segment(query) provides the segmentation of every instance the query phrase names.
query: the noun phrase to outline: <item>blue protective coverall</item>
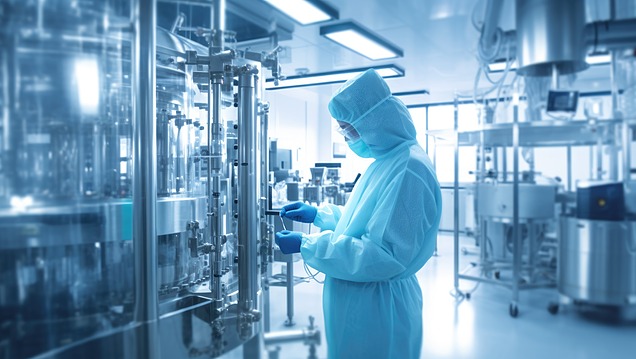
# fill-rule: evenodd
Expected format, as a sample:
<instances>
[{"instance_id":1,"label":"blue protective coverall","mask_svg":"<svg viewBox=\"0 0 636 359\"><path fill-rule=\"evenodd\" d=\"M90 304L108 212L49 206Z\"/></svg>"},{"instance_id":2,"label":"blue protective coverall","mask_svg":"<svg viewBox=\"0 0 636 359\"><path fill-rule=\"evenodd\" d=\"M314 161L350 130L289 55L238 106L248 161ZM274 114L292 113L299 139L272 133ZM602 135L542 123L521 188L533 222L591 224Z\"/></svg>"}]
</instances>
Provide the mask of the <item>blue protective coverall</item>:
<instances>
[{"instance_id":1,"label":"blue protective coverall","mask_svg":"<svg viewBox=\"0 0 636 359\"><path fill-rule=\"evenodd\" d=\"M303 235L300 250L306 264L326 274L323 296L323 301L329 358L419 358L422 344L422 293L415 274L427 261L434 251L441 212L441 193L431 161L416 140L416 132L408 111L401 101L392 96L387 84L375 71L369 70L344 84L330 100L329 109L333 119L352 125L360 136L360 140L348 142L351 149L358 155L376 159L357 183L345 207L326 205L319 208L313 223L322 229L320 233Z\"/></svg>"}]
</instances>

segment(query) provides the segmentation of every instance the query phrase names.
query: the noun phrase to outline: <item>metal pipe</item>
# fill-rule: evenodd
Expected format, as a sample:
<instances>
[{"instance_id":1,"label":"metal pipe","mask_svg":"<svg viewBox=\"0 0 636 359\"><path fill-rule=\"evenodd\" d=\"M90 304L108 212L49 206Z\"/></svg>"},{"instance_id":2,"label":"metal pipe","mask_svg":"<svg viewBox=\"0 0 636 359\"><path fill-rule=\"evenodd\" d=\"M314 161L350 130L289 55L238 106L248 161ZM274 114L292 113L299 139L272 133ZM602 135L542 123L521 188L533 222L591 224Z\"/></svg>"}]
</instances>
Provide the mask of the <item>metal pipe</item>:
<instances>
[{"instance_id":1,"label":"metal pipe","mask_svg":"<svg viewBox=\"0 0 636 359\"><path fill-rule=\"evenodd\" d=\"M176 33L183 24L183 23L185 20L185 14L183 13L179 13L175 19L170 29L170 32L174 34Z\"/></svg>"},{"instance_id":2,"label":"metal pipe","mask_svg":"<svg viewBox=\"0 0 636 359\"><path fill-rule=\"evenodd\" d=\"M428 133L429 130L429 106L426 106L425 109L425 128ZM430 153L429 144L429 137L431 137L427 135L425 138L425 143L426 147L425 147L427 155Z\"/></svg>"},{"instance_id":3,"label":"metal pipe","mask_svg":"<svg viewBox=\"0 0 636 359\"><path fill-rule=\"evenodd\" d=\"M614 181L618 181L618 174L619 162L618 164L619 156L619 146L621 142L620 138L621 127L617 125L613 125L608 129L613 132L612 141L609 147L609 163L608 176L609 180Z\"/></svg>"},{"instance_id":4,"label":"metal pipe","mask_svg":"<svg viewBox=\"0 0 636 359\"><path fill-rule=\"evenodd\" d=\"M458 202L459 194L459 169L458 165L459 155L459 143L458 120L458 97L454 96L454 135L455 139L454 148L454 218L454 272L454 286L456 295L460 295L459 288L459 214Z\"/></svg>"},{"instance_id":5,"label":"metal pipe","mask_svg":"<svg viewBox=\"0 0 636 359\"><path fill-rule=\"evenodd\" d=\"M256 309L256 298L258 287L258 254L257 242L259 238L259 217L258 209L259 189L257 179L257 170L258 166L256 158L257 145L256 140L256 134L257 130L255 108L255 77L251 66L245 66L240 69L238 84L239 88L238 96L239 106L238 114L239 128L239 227L238 245L239 267L239 308L246 312Z\"/></svg>"},{"instance_id":6,"label":"metal pipe","mask_svg":"<svg viewBox=\"0 0 636 359\"><path fill-rule=\"evenodd\" d=\"M164 108L160 114L157 114L157 137L158 141L157 145L158 157L157 169L158 173L157 187L159 196L168 196L170 193L169 182L170 184L169 178L170 172L168 162L169 164L170 148L170 124L168 115Z\"/></svg>"},{"instance_id":7,"label":"metal pipe","mask_svg":"<svg viewBox=\"0 0 636 359\"><path fill-rule=\"evenodd\" d=\"M140 0L132 5L135 36L133 55L133 87L134 91L133 102L134 116L133 131L133 232L135 283L135 301L134 320L140 324L135 356L139 358L159 358L158 330L157 265L156 206L157 179L156 154L156 82L155 55L156 3L151 0Z\"/></svg>"},{"instance_id":8,"label":"metal pipe","mask_svg":"<svg viewBox=\"0 0 636 359\"><path fill-rule=\"evenodd\" d=\"M594 163L594 152L595 146L589 146L589 155L588 153L589 161L589 176L588 174L589 179L593 179L594 177L595 170Z\"/></svg>"},{"instance_id":9,"label":"metal pipe","mask_svg":"<svg viewBox=\"0 0 636 359\"><path fill-rule=\"evenodd\" d=\"M270 200L271 193L269 190L268 173L269 165L269 149L270 145L268 139L267 131L269 119L269 103L265 102L260 102L260 142L261 146L260 151L260 173L259 177L261 182L261 201L260 205L261 227L261 261L262 265L261 272L262 279L265 284L264 293L263 292L264 316L263 331L270 332L270 295L268 281L272 274L273 252L273 227L273 216L268 216L267 212L270 208L271 201Z\"/></svg>"},{"instance_id":10,"label":"metal pipe","mask_svg":"<svg viewBox=\"0 0 636 359\"><path fill-rule=\"evenodd\" d=\"M567 148L567 187L568 191L572 191L573 190L572 185L572 149L570 145L568 145Z\"/></svg>"},{"instance_id":11,"label":"metal pipe","mask_svg":"<svg viewBox=\"0 0 636 359\"><path fill-rule=\"evenodd\" d=\"M208 81L207 106L207 147L208 153L206 175L206 185L208 209L207 208L208 228L211 242L213 246L209 261L210 271L210 288L212 292L213 300L215 304L214 306L217 310L220 306L219 292L216 291L216 283L220 282L220 278L215 277L215 266L214 262L216 258L217 248L214 238L218 231L215 227L215 222L213 219L213 214L215 213L213 200L212 177L213 142L212 139L212 109L213 105L212 98L212 85L211 81Z\"/></svg>"},{"instance_id":12,"label":"metal pipe","mask_svg":"<svg viewBox=\"0 0 636 359\"><path fill-rule=\"evenodd\" d=\"M212 9L212 17L213 21L212 46L218 49L218 52L222 51L224 46L224 33L226 24L225 20L226 0L215 0Z\"/></svg>"},{"instance_id":13,"label":"metal pipe","mask_svg":"<svg viewBox=\"0 0 636 359\"><path fill-rule=\"evenodd\" d=\"M484 131L480 131L480 144L477 148L479 155L476 157L481 160L476 164L480 167L476 167L477 176L476 177L476 182L481 182L486 176L486 157L487 157L484 144L485 143L484 138Z\"/></svg>"},{"instance_id":14,"label":"metal pipe","mask_svg":"<svg viewBox=\"0 0 636 359\"><path fill-rule=\"evenodd\" d=\"M293 320L294 312L294 277L293 258L290 254L286 263L287 264L286 275L286 309L287 319L285 323L286 326L292 326L296 324Z\"/></svg>"},{"instance_id":15,"label":"metal pipe","mask_svg":"<svg viewBox=\"0 0 636 359\"><path fill-rule=\"evenodd\" d=\"M595 22L586 24L585 31L586 44L590 52L605 52L613 49L632 48L636 47L636 19L632 18L622 20L604 21Z\"/></svg>"},{"instance_id":16,"label":"metal pipe","mask_svg":"<svg viewBox=\"0 0 636 359\"><path fill-rule=\"evenodd\" d=\"M585 44L588 53L606 52L612 49L617 49L632 48L636 47L636 19L632 18L623 20L601 21L585 24L584 32ZM502 45L497 53L492 55L495 59L507 56L514 59L523 46L518 43L517 38L518 31L512 30L504 33ZM483 29L480 41L486 42L486 39L493 39L496 29ZM486 46L493 46L486 43Z\"/></svg>"},{"instance_id":17,"label":"metal pipe","mask_svg":"<svg viewBox=\"0 0 636 359\"><path fill-rule=\"evenodd\" d=\"M502 147L502 182L507 182L507 177L508 173L507 168L508 163L507 160L507 149L506 147Z\"/></svg>"},{"instance_id":18,"label":"metal pipe","mask_svg":"<svg viewBox=\"0 0 636 359\"><path fill-rule=\"evenodd\" d=\"M312 344L316 345L320 344L320 331L315 329L299 329L297 330L293 330L281 331L265 333L264 336L265 345L273 345L285 343L303 341L307 346Z\"/></svg>"},{"instance_id":19,"label":"metal pipe","mask_svg":"<svg viewBox=\"0 0 636 359\"><path fill-rule=\"evenodd\" d=\"M611 88L612 110L612 118L616 119L621 117L621 113L619 109L619 99L618 101L619 92L617 80L617 58L619 53L618 49L611 52L610 65L610 82ZM609 169L609 179L613 181L618 180L618 150L620 142L618 140L621 128L618 126L614 126L613 129L612 143L610 144ZM616 7L614 3L612 7ZM615 15L613 14L613 19Z\"/></svg>"},{"instance_id":20,"label":"metal pipe","mask_svg":"<svg viewBox=\"0 0 636 359\"><path fill-rule=\"evenodd\" d=\"M499 174L499 149L497 148L492 148L491 150L493 158L492 168L494 171L495 180L498 180Z\"/></svg>"},{"instance_id":21,"label":"metal pipe","mask_svg":"<svg viewBox=\"0 0 636 359\"><path fill-rule=\"evenodd\" d=\"M211 286L216 310L223 307L223 299L221 278L223 274L222 254L223 216L221 206L221 180L223 141L223 134L221 121L222 93L223 75L212 63L220 59L215 58L223 49L223 32L225 28L225 0L215 0L210 12L213 23L211 45L208 53L210 61L208 70L210 74L208 97L208 145L210 156L208 163L208 194L209 206L208 215L210 219L210 230L213 247L211 263Z\"/></svg>"},{"instance_id":22,"label":"metal pipe","mask_svg":"<svg viewBox=\"0 0 636 359\"><path fill-rule=\"evenodd\" d=\"M482 129L480 132L480 138L479 147L481 158L479 171L477 172L481 174L476 179L473 204L474 204L476 229L475 230L475 242L476 246L481 240L482 245L480 245L480 255L481 263L485 263L487 246L485 244L485 239L488 238L485 231L486 230L485 221L482 224L480 215L477 210L480 199L480 196L478 188L480 183L485 182L486 174L486 168L485 161L486 163L485 140L485 133ZM496 158L497 149L495 147L493 152ZM496 166L495 168L495 174L496 172Z\"/></svg>"},{"instance_id":23,"label":"metal pipe","mask_svg":"<svg viewBox=\"0 0 636 359\"><path fill-rule=\"evenodd\" d=\"M260 128L259 132L260 150L260 156L256 157L260 160L260 175L259 173L261 195L260 204L261 237L261 250L262 256L261 260L262 266L261 272L264 276L266 274L273 255L273 231L269 231L270 224L273 220L272 216L267 216L268 204L271 203L268 179L269 161L269 144L267 130L269 119L269 103L265 102L260 102Z\"/></svg>"},{"instance_id":24,"label":"metal pipe","mask_svg":"<svg viewBox=\"0 0 636 359\"><path fill-rule=\"evenodd\" d=\"M266 275L265 282L263 290L263 301L264 311L263 315L264 319L263 326L263 331L268 333L271 329L271 323L270 319L271 309L271 301L269 280L272 276L272 266L268 266L266 271Z\"/></svg>"},{"instance_id":25,"label":"metal pipe","mask_svg":"<svg viewBox=\"0 0 636 359\"><path fill-rule=\"evenodd\" d=\"M631 128L628 123L624 122L622 124L622 139L623 155L622 159L623 161L622 165L623 169L623 182L628 189L631 181Z\"/></svg>"},{"instance_id":26,"label":"metal pipe","mask_svg":"<svg viewBox=\"0 0 636 359\"><path fill-rule=\"evenodd\" d=\"M521 232L519 226L519 140L518 107L516 102L513 107L513 131L512 135L513 149L513 262L512 305L516 308L519 297L519 283L521 275L521 262L522 258L521 251Z\"/></svg>"},{"instance_id":27,"label":"metal pipe","mask_svg":"<svg viewBox=\"0 0 636 359\"><path fill-rule=\"evenodd\" d=\"M603 176L603 143L602 138L598 137L597 144L595 148L596 158L596 179L598 180L602 180Z\"/></svg>"},{"instance_id":28,"label":"metal pipe","mask_svg":"<svg viewBox=\"0 0 636 359\"><path fill-rule=\"evenodd\" d=\"M619 116L619 103L618 99L619 93L617 78L617 74L618 70L617 65L617 57L619 52L615 50L611 52L610 63L610 78L611 94L612 114L612 118L617 119Z\"/></svg>"},{"instance_id":29,"label":"metal pipe","mask_svg":"<svg viewBox=\"0 0 636 359\"><path fill-rule=\"evenodd\" d=\"M220 121L222 101L221 94L221 88L222 84L219 76L213 76L209 83L208 100L209 105L208 114L208 142L210 157L208 163L208 198L209 204L208 213L210 220L210 230L213 247L211 263L211 286L216 309L221 309L223 302L223 297L221 289L222 265L222 242L223 216L221 208L221 198L222 140L222 125ZM210 97L212 101L210 104Z\"/></svg>"}]
</instances>

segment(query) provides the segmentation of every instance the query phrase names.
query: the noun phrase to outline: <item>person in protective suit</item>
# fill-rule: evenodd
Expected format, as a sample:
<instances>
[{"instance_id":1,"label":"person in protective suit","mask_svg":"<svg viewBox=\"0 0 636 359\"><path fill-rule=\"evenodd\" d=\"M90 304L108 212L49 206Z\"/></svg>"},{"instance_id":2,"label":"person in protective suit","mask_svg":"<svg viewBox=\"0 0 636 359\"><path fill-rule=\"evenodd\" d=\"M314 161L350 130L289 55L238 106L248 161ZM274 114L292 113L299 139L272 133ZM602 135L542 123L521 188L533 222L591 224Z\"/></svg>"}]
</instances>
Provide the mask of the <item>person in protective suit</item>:
<instances>
[{"instance_id":1,"label":"person in protective suit","mask_svg":"<svg viewBox=\"0 0 636 359\"><path fill-rule=\"evenodd\" d=\"M299 202L282 207L281 216L297 221L314 224L321 229L321 233L305 234L301 232L283 231L276 233L276 241L283 253L300 253L307 264L325 274L323 305L329 358L419 358L422 344L422 293L415 274L434 253L441 212L441 192L431 161L416 139L416 132L408 110L401 101L393 97L387 83L373 70L368 70L345 83L333 96L328 107L333 118L337 121L350 149L360 157L375 159L358 182L344 208L329 203L318 208Z\"/></svg>"}]
</instances>

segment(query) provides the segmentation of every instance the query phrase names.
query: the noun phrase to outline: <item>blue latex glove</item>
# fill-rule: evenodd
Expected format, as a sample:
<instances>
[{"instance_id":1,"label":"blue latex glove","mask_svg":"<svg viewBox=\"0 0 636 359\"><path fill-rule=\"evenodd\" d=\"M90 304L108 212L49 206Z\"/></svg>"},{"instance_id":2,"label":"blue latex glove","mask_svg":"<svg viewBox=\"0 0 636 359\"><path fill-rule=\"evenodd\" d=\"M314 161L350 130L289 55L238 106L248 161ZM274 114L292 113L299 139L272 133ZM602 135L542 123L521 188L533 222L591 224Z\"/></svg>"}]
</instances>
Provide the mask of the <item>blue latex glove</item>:
<instances>
[{"instance_id":1,"label":"blue latex glove","mask_svg":"<svg viewBox=\"0 0 636 359\"><path fill-rule=\"evenodd\" d=\"M302 240L302 232L291 231L287 230L283 230L275 234L275 241L276 243L284 254L296 253L300 252L300 248Z\"/></svg>"},{"instance_id":2,"label":"blue latex glove","mask_svg":"<svg viewBox=\"0 0 636 359\"><path fill-rule=\"evenodd\" d=\"M300 202L294 202L283 207L280 212L280 217L285 217L298 222L310 223L314 223L313 222L317 214L317 208L307 204Z\"/></svg>"}]
</instances>

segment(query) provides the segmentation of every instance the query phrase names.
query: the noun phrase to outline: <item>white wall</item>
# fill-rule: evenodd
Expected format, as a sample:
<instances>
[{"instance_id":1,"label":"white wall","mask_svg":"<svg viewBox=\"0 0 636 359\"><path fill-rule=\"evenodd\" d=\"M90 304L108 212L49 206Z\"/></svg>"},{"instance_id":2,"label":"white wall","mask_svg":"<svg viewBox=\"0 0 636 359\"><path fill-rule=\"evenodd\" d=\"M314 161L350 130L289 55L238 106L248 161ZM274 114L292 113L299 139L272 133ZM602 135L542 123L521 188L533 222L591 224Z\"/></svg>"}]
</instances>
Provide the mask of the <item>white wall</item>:
<instances>
[{"instance_id":1,"label":"white wall","mask_svg":"<svg viewBox=\"0 0 636 359\"><path fill-rule=\"evenodd\" d=\"M292 168L300 171L303 182L307 182L311 176L309 168L314 166L315 162L336 162L342 164L341 173L341 182L352 182L355 178L356 174L364 172L372 160L359 158L347 148L346 158L333 158L333 142L345 144L344 140L335 130L335 122L331 117L327 108L331 91L337 90L338 86L332 86L321 93L300 88L296 89L269 91L265 92L265 100L270 102L269 138L278 139L278 148L292 149Z\"/></svg>"},{"instance_id":2,"label":"white wall","mask_svg":"<svg viewBox=\"0 0 636 359\"><path fill-rule=\"evenodd\" d=\"M309 167L319 160L319 143L326 141L322 138L324 134L319 130L321 119L320 99L316 93L301 89L288 90L267 91L264 97L270 104L270 113L268 133L270 138L278 140L278 148L292 150L292 168L300 171L301 175L306 182L310 177Z\"/></svg>"}]
</instances>

